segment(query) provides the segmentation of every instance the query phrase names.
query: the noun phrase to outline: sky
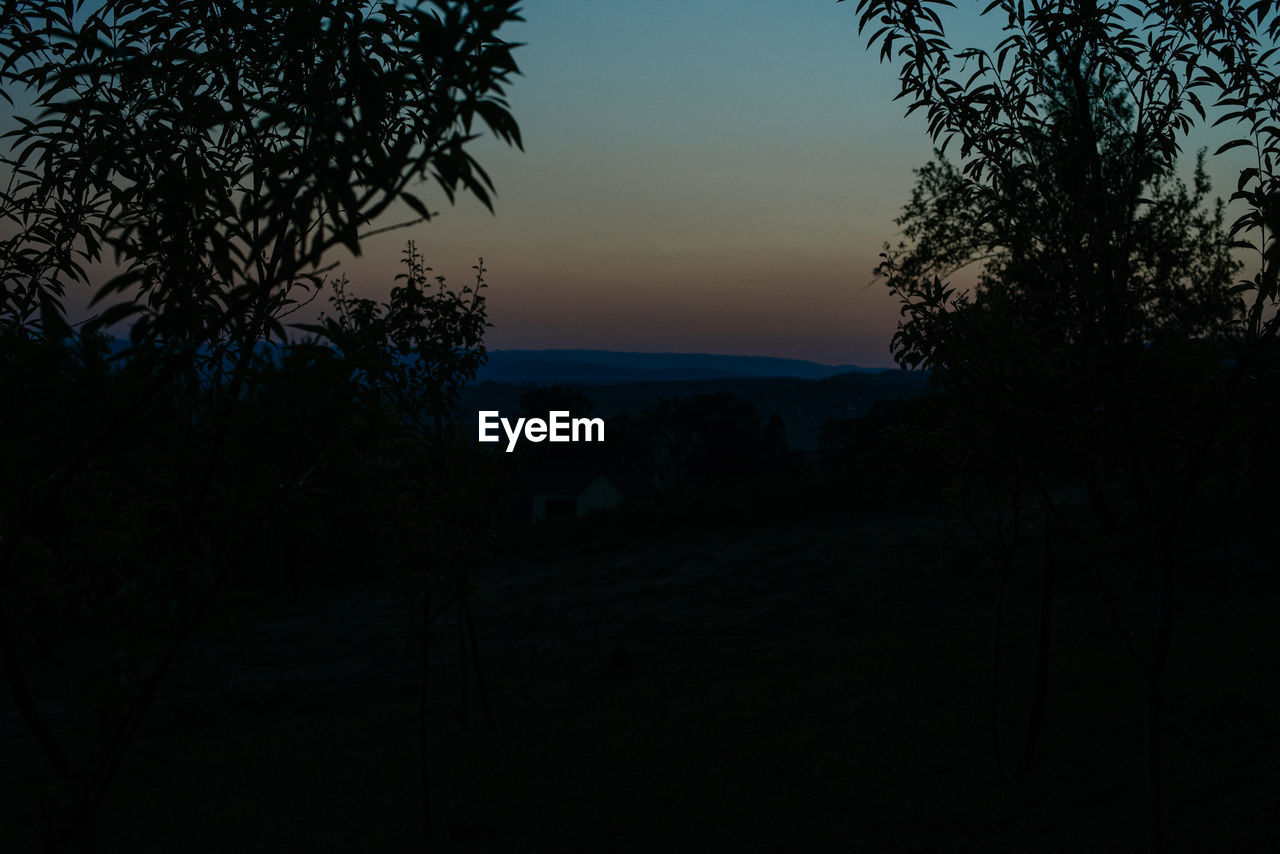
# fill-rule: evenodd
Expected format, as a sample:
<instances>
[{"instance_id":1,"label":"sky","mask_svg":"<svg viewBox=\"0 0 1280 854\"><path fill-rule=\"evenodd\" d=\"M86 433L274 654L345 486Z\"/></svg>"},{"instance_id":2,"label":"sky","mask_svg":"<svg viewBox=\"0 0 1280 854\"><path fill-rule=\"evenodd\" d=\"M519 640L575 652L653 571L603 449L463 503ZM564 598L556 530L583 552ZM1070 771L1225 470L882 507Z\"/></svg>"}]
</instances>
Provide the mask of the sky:
<instances>
[{"instance_id":1,"label":"sky","mask_svg":"<svg viewBox=\"0 0 1280 854\"><path fill-rule=\"evenodd\" d=\"M361 258L342 264L361 295L380 296L390 289L406 240L413 240L436 272L458 286L473 277L472 265L483 255L489 286L490 348L588 348L666 352L705 352L802 358L833 364L890 365L889 341L898 321L898 304L871 275L884 241L897 238L893 221L909 194L913 169L928 160L932 149L920 116L904 117L894 68L880 65L858 35L854 4L829 0L529 0L521 6L525 22L503 29L522 71L507 93L524 138L524 152L481 139L472 150L497 186L494 214L469 197L451 208L441 195L424 192L440 215L428 223L370 239Z\"/></svg>"},{"instance_id":2,"label":"sky","mask_svg":"<svg viewBox=\"0 0 1280 854\"><path fill-rule=\"evenodd\" d=\"M884 244L900 239L894 221L909 196L916 169L932 157L923 111L904 118L895 65L881 65L858 32L855 1L817 0L524 0L522 22L503 29L522 72L508 88L511 110L521 127L524 151L482 138L470 149L496 184L494 213L467 195L453 205L429 186L413 188L439 214L432 221L368 238L358 259L337 255L356 295L385 298L399 272L406 241L413 240L433 270L457 287L469 282L479 257L487 268L490 349L574 348L774 356L874 367L893 365L889 344L899 318L899 304L872 273ZM976 16L984 2L962 3L946 22L953 44L989 44L1000 22ZM1234 190L1237 150L1209 169L1218 194ZM1184 143L1184 154L1220 142L1224 132L1201 128ZM413 218L404 206L388 211L374 228ZM1195 159L1184 155L1184 173Z\"/></svg>"}]
</instances>

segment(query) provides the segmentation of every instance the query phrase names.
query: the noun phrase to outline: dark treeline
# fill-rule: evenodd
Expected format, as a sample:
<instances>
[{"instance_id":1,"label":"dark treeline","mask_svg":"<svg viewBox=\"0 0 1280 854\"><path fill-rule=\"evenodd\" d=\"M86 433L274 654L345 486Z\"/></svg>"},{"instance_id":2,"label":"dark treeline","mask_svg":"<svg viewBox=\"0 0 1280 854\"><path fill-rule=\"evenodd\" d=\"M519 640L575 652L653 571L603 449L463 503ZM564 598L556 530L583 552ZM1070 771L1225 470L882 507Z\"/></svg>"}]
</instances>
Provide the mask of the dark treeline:
<instances>
[{"instance_id":1,"label":"dark treeline","mask_svg":"<svg viewBox=\"0 0 1280 854\"><path fill-rule=\"evenodd\" d=\"M858 0L858 29L899 72L900 98L926 118L938 156L918 171L916 188L898 220L903 239L885 247L877 273L901 304L902 320L891 345L900 365L927 367L948 395L946 423L926 417L920 437L953 472L958 508L988 547L993 574L992 747L1000 773L1031 779L1040 767L1053 699L1053 667L1084 642L1061 627L1061 590L1088 581L1111 612L1122 640L1114 654L1132 661L1143 720L1141 743L1132 746L1144 759L1147 847L1156 852L1169 846L1169 759L1187 746L1168 739L1176 650L1194 649L1232 660L1246 652L1225 647L1196 612L1216 575L1258 576L1262 549L1256 525L1274 509L1273 453L1277 380L1277 162L1280 128L1273 45L1280 26L1274 4L993 3L986 7L995 47L955 44L948 3ZM1002 666L1005 594L1022 582L1038 588L1025 723L1019 738L1002 735L996 711L1009 674ZM1211 200L1202 151L1188 182L1177 164L1190 131L1205 124L1226 129L1215 153L1249 152L1230 196L1236 217L1228 223L1225 203ZM1145 607L1123 614L1107 591L1129 590ZM1208 802L1212 792L1182 790L1180 803ZM954 283L961 269L977 276L973 288ZM1253 554L1252 560L1223 559L1226 552ZM1257 793L1241 792L1243 801L1258 804Z\"/></svg>"},{"instance_id":2,"label":"dark treeline","mask_svg":"<svg viewBox=\"0 0 1280 854\"><path fill-rule=\"evenodd\" d=\"M153 710L185 671L191 641L251 592L318 583L329 570L397 578L413 608L421 639L421 815L430 828L426 714L427 630L446 600L464 608L465 570L485 551L489 495L503 490L453 428L458 390L484 362L483 264L473 286L455 290L434 279L410 245L404 272L384 302L352 297L327 258L339 247L358 254L372 222L393 204L405 203L422 222L433 215L408 187L427 178L450 199L465 191L488 205L491 183L467 146L482 128L507 144L521 144L503 89L517 69L498 28L519 18L511 1L418 5L191 1L165 4L16 2L0 11L0 88L27 111L7 137L0 260L0 660L17 716L44 760L44 770L13 781L5 799L19 805L15 844L56 851L97 847L97 817ZM100 262L116 273L93 293L91 320L72 324L66 299ZM294 312L324 293L330 309L289 345ZM129 338L125 348L107 347L111 332Z\"/></svg>"},{"instance_id":3,"label":"dark treeline","mask_svg":"<svg viewBox=\"0 0 1280 854\"><path fill-rule=\"evenodd\" d=\"M53 843L72 843L83 833L146 714L184 667L186 642L209 626L233 625L244 595L298 595L304 588L356 582L390 584L402 590L429 625L443 602L457 596L458 575L490 550L502 500L510 487L508 472L459 430L455 411L458 390L483 360L484 280L460 291L424 283L425 270L410 246L407 275L384 303L351 297L340 282L310 336L268 351L219 346L204 354L184 354L179 371L171 348L142 338L116 349L100 334L79 333L56 340L11 331L3 337L1 442L11 451L4 457L7 646L5 671L16 699L66 789L55 789ZM50 702L85 708L88 719L55 725L47 711ZM59 685L48 678L61 671L73 677Z\"/></svg>"}]
</instances>

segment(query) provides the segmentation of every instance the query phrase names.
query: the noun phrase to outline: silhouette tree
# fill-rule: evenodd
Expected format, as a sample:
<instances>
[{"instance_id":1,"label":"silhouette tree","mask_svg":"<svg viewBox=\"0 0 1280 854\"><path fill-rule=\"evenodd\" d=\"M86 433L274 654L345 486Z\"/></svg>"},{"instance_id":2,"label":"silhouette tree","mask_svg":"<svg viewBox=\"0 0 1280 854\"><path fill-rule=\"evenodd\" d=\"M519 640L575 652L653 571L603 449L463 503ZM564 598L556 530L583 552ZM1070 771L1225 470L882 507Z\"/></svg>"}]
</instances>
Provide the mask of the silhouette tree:
<instances>
[{"instance_id":1,"label":"silhouette tree","mask_svg":"<svg viewBox=\"0 0 1280 854\"><path fill-rule=\"evenodd\" d=\"M886 251L880 271L902 300L904 319L893 343L902 364L931 367L942 382L963 391L986 427L1015 444L997 442L1015 515L1026 471L1065 454L1076 459L1103 532L1126 531L1154 560L1156 623L1143 664L1151 848L1163 848L1160 719L1174 603L1178 535L1203 487L1232 402L1277 335L1276 238L1277 156L1280 152L1280 76L1272 46L1280 29L1276 3L994 1L982 11L1001 33L994 49L951 45L945 0L858 0L859 30L882 59L899 63L900 94L910 113L921 109L940 151L958 141L959 166L926 166L902 222L912 244ZM1239 132L1216 152L1248 148L1254 155L1231 198L1245 208L1222 234L1222 212L1201 210L1207 187L1198 167L1191 192L1174 180L1175 161L1188 132L1211 119ZM1252 279L1235 283L1229 246L1253 250L1260 262ZM1046 551L1040 673L1045 659L1054 560ZM975 293L958 293L949 277L970 263L980 267ZM1048 490L1039 490L1046 514L1062 519ZM1043 708L1043 679L1038 679L1035 708ZM1039 727L1033 711L1027 753Z\"/></svg>"},{"instance_id":2,"label":"silhouette tree","mask_svg":"<svg viewBox=\"0 0 1280 854\"><path fill-rule=\"evenodd\" d=\"M419 286L393 294L391 342L356 370L311 352L275 364L261 345L284 342L287 315L320 291L335 247L358 253L376 218L401 201L422 221L432 214L409 187L429 179L451 200L462 190L490 205L491 181L467 149L481 128L516 146L521 136L502 95L517 66L497 29L517 17L511 0L454 0L374 7L348 0L136 3L111 0L94 6L15 0L0 10L0 93L20 111L3 158L7 184L0 196L0 330L4 389L29 406L18 416L0 406L0 432L7 445L41 452L5 469L0 491L0 659L16 705L57 777L48 850L79 844L160 688L179 665L182 649L263 531L291 516L353 418L370 419L366 379L440 414L479 354L476 299L432 301ZM104 723L95 743L76 745L50 723L27 677L40 614L51 610L83 631L97 632L111 662L82 661L100 675L88 706ZM90 282L89 266L102 262L119 270L92 298L100 313L78 329L68 322L68 289ZM277 406L286 393L276 370L305 371L327 393L290 410ZM100 334L124 323L130 331L124 350L112 354ZM122 612L147 630L141 636L109 630ZM422 414L403 406L393 416L402 420ZM408 365L387 361L411 353Z\"/></svg>"},{"instance_id":3,"label":"silhouette tree","mask_svg":"<svg viewBox=\"0 0 1280 854\"><path fill-rule=\"evenodd\" d=\"M763 420L752 403L724 392L677 399L662 399L639 417L640 428L647 437L662 477L670 485L681 487L731 484L747 478L786 471L793 463L786 441L785 430L780 417Z\"/></svg>"},{"instance_id":4,"label":"silhouette tree","mask_svg":"<svg viewBox=\"0 0 1280 854\"><path fill-rule=\"evenodd\" d=\"M64 286L86 278L80 260L96 261L109 249L124 269L98 296L99 301L134 285L139 292L98 323L138 313L164 336L280 333L277 316L299 289L315 285L314 268L338 244L359 254L360 229L400 200L428 219L428 208L407 188L416 180L432 177L451 200L459 188L490 204L488 176L466 150L478 117L499 139L519 145L519 132L503 101L503 84L515 70L508 44L493 36L501 24L515 18L511 2L462 2L383 6L367 17L358 2L251 3L233 6L204 0L159 4L107 2L82 17L58 3L7 3L3 32L5 89L26 88L39 119L23 120L12 134L11 184L4 201L4 216L22 227L5 245L5 323L14 329L35 322L60 333Z\"/></svg>"},{"instance_id":5,"label":"silhouette tree","mask_svg":"<svg viewBox=\"0 0 1280 854\"><path fill-rule=\"evenodd\" d=\"M457 426L459 392L484 363L487 355L482 341L487 322L483 260L477 263L475 284L454 292L439 276L433 290L426 281L430 271L411 241L404 255L407 269L384 303L352 296L340 281L330 299L334 315L323 314L317 324L300 326L332 345L334 355L368 396L362 408L376 427L377 445L358 464L376 487L361 494L372 522L375 548L403 586L414 611L420 652L418 725L424 847L433 839L428 713L430 652L433 627L448 605L457 605L463 725L468 725L468 683L474 674L489 727L494 725L478 649L477 634L469 606L471 568L488 552L496 522L493 508L505 485L491 455L480 453Z\"/></svg>"}]
</instances>

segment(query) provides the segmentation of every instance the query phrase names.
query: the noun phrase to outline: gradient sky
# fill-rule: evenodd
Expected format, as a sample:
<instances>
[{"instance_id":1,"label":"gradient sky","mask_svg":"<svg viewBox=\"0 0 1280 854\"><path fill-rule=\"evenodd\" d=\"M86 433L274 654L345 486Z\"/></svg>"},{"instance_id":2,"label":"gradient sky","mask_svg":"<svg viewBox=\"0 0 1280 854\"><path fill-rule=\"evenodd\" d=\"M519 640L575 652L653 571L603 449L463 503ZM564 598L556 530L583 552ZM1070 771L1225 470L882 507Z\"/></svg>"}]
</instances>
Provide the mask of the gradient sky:
<instances>
[{"instance_id":1,"label":"gradient sky","mask_svg":"<svg viewBox=\"0 0 1280 854\"><path fill-rule=\"evenodd\" d=\"M893 222L912 185L911 169L927 161L931 148L919 115L903 119L894 69L880 66L858 38L853 4L822 0L646 0L528 0L522 8L526 22L503 31L504 38L525 43L515 54L522 71L508 94L524 136L524 153L484 141L473 150L498 187L494 215L469 198L451 208L436 194L438 219L368 241L364 257L343 265L362 295L385 294L407 238L415 241L435 270L456 285L469 278L477 256L484 256L490 284L490 348L593 348L783 356L871 366L892 364L887 345L898 319L897 304L879 285L868 287L882 242L895 236Z\"/></svg>"},{"instance_id":2,"label":"gradient sky","mask_svg":"<svg viewBox=\"0 0 1280 854\"><path fill-rule=\"evenodd\" d=\"M434 189L417 190L440 215L428 223L369 238L359 259L337 257L358 295L385 298L400 270L405 241L412 239L436 272L458 287L470 280L479 255L488 269L489 348L588 348L798 357L834 364L892 365L889 342L898 321L898 303L871 274L884 243L899 239L894 220L910 193L914 170L929 160L932 148L921 112L904 119L895 66L882 65L857 34L856 4L820 0L524 0L524 22L504 30L522 70L507 94L526 143L524 152L481 138L471 149L496 184L495 214L467 196L452 206ZM947 22L953 44L988 44L1000 22L977 16L983 2L961 3ZM1240 149L1210 167L1216 190L1224 195L1234 189ZM1201 127L1184 143L1184 153L1220 143L1228 133ZM391 209L378 226L412 218L407 208Z\"/></svg>"}]
</instances>

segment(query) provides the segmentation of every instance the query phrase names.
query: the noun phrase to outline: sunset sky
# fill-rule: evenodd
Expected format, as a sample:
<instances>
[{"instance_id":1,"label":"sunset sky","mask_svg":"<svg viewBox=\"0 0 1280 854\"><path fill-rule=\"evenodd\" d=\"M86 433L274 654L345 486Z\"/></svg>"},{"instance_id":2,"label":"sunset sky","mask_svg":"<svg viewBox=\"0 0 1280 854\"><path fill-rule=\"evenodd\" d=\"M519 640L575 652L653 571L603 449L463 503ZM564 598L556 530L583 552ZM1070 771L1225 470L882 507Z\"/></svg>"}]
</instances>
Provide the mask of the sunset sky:
<instances>
[{"instance_id":1,"label":"sunset sky","mask_svg":"<svg viewBox=\"0 0 1280 854\"><path fill-rule=\"evenodd\" d=\"M887 344L897 321L897 304L872 280L871 269L912 184L911 170L928 159L931 147L918 114L904 120L893 68L880 66L857 36L853 5L826 0L652 0L627 3L596 0L530 0L522 6L526 22L503 31L504 38L525 43L515 54L522 71L508 94L524 135L524 153L486 142L474 150L498 187L494 215L469 198L451 208L440 198L436 221L370 240L363 258L344 266L365 294L374 295L388 289L406 239L414 239L436 271L461 284L481 254L490 273L491 348L594 348L783 356L871 366L892 364Z\"/></svg>"},{"instance_id":2,"label":"sunset sky","mask_svg":"<svg viewBox=\"0 0 1280 854\"><path fill-rule=\"evenodd\" d=\"M522 71L507 94L525 140L524 152L481 138L471 149L497 186L494 214L468 196L451 207L438 190L417 188L440 215L431 222L369 238L359 259L337 257L358 295L384 298L391 287L407 240L413 240L435 271L459 286L473 277L472 266L481 255L489 272L490 349L584 348L796 357L833 364L892 365L889 343L899 317L898 304L871 274L884 243L899 239L894 221L911 191L914 169L928 162L932 149L922 112L904 118L895 67L882 64L857 33L856 3L825 0L525 0L523 22L504 29ZM953 44L991 45L999 36L999 20L977 16L984 2L963 3L946 22ZM1195 148L1221 143L1225 132L1200 129L1184 145L1183 171L1189 171ZM1217 194L1234 190L1234 172L1225 161L1210 166ZM377 227L412 218L407 207L390 210Z\"/></svg>"}]
</instances>

